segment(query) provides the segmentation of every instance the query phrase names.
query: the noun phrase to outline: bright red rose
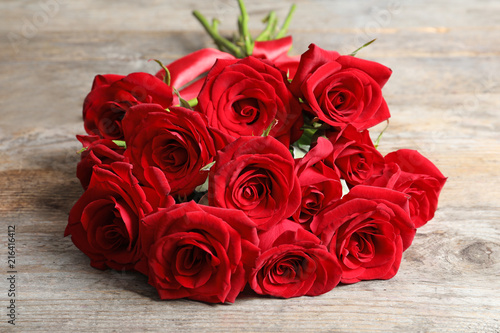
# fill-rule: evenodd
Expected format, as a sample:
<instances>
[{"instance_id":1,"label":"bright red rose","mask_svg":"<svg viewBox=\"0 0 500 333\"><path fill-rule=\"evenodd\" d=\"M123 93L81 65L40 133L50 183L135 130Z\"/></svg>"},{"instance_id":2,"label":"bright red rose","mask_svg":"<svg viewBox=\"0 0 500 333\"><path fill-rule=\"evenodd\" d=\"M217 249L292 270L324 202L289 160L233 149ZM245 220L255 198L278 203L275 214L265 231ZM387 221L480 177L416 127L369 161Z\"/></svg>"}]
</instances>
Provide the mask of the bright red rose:
<instances>
[{"instance_id":1,"label":"bright red rose","mask_svg":"<svg viewBox=\"0 0 500 333\"><path fill-rule=\"evenodd\" d=\"M418 228L424 225L433 218L437 207L439 194L446 181L446 179L436 166L430 161L415 150L401 149L385 156L386 165L382 175L376 176L365 182L369 185L390 188L404 193L410 196L410 200L409 204L411 217L416 227Z\"/></svg>"},{"instance_id":2,"label":"bright red rose","mask_svg":"<svg viewBox=\"0 0 500 333\"><path fill-rule=\"evenodd\" d=\"M403 253L412 243L416 230L409 214L408 201L407 195L393 190L377 187L359 185L355 187L337 203L326 208L314 218L311 224L311 230L321 238L322 242L328 246L330 252L337 257L342 269L341 283L355 283L362 280L383 279L391 279L398 271Z\"/></svg>"},{"instance_id":3,"label":"bright red rose","mask_svg":"<svg viewBox=\"0 0 500 333\"><path fill-rule=\"evenodd\" d=\"M300 186L294 170L294 161L288 149L275 139L269 137L240 137L217 154L215 165L210 169L208 196L209 204L213 206L241 210L257 224L259 229L267 229L283 219L291 216L299 207L301 198Z\"/></svg>"},{"instance_id":4,"label":"bright red rose","mask_svg":"<svg viewBox=\"0 0 500 333\"><path fill-rule=\"evenodd\" d=\"M246 285L248 276L259 253L257 231L254 223L239 211L204 206L191 202L176 205L144 218L141 226L142 244L144 244L144 252L148 258L148 269L142 272L149 275L149 283L155 287L162 299L169 299L188 298L213 303L233 302Z\"/></svg>"},{"instance_id":5,"label":"bright red rose","mask_svg":"<svg viewBox=\"0 0 500 333\"><path fill-rule=\"evenodd\" d=\"M335 169L348 185L353 186L364 183L368 179L373 176L381 174L384 167L384 158L374 146L370 138L368 131L359 132L353 127L348 124L345 128L337 132L333 131L326 134L326 135L333 145L333 154L329 157L325 159L325 163L329 166Z\"/></svg>"},{"instance_id":6,"label":"bright red rose","mask_svg":"<svg viewBox=\"0 0 500 333\"><path fill-rule=\"evenodd\" d=\"M206 118L200 113L181 107L171 107L167 110L156 104L142 104L132 108L132 112L127 114L122 123L127 147L125 154L134 166L134 172L141 181L143 177L143 170L150 166L155 166L163 171L170 185L172 195L186 196L191 194L197 186L203 184L207 178L209 172L201 172L200 169L213 161L219 145L223 146L226 142L207 128Z\"/></svg>"},{"instance_id":7,"label":"bright red rose","mask_svg":"<svg viewBox=\"0 0 500 333\"><path fill-rule=\"evenodd\" d=\"M392 73L390 69L378 63L349 56L342 56L337 52L324 50L311 43L308 51L302 54L296 74L291 84L291 88L295 95L303 100L307 110L324 122L332 126L341 127L350 124L360 131L371 127L389 118L390 114L386 103L382 95L381 89L385 84Z\"/></svg>"},{"instance_id":8,"label":"bright red rose","mask_svg":"<svg viewBox=\"0 0 500 333\"><path fill-rule=\"evenodd\" d=\"M251 275L249 282L252 289L259 294L270 295L285 298L296 297L305 295L314 296L328 292L339 283L342 271L335 256L329 253L326 247L320 243L320 239L296 223L289 220L283 220L259 236L262 253L257 259L256 266Z\"/></svg>"},{"instance_id":9,"label":"bright red rose","mask_svg":"<svg viewBox=\"0 0 500 333\"><path fill-rule=\"evenodd\" d=\"M117 146L111 139L102 139L98 136L93 135L91 136L76 135L77 138L86 149L81 154L81 160L78 164L76 173L77 177L80 181L83 188L87 189L91 178L94 165L110 164L114 162L128 162L127 158L123 156L125 148Z\"/></svg>"},{"instance_id":10,"label":"bright red rose","mask_svg":"<svg viewBox=\"0 0 500 333\"><path fill-rule=\"evenodd\" d=\"M174 204L173 199L168 195L170 190L167 181L159 170L151 168L144 172L148 181L147 186L140 186L138 181L132 174L132 167L129 163L115 162L109 165L94 166L93 174L89 185L87 189L70 211L68 224L65 231L65 236L71 235L74 244L91 259L91 266L100 269L111 268L119 270L124 269L131 269L143 258L139 239L139 221L148 214L152 213L159 207L167 207Z\"/></svg>"},{"instance_id":11,"label":"bright red rose","mask_svg":"<svg viewBox=\"0 0 500 333\"><path fill-rule=\"evenodd\" d=\"M106 139L119 140L123 140L123 134L121 121L131 106L144 103L155 103L159 104L165 108L171 106L173 98L172 89L161 80L156 77L146 73L138 72L140 73L132 73L126 76L116 75L111 74L105 75L97 75L94 80L91 92L86 96L83 107L83 116L85 129L88 134L98 135Z\"/></svg>"},{"instance_id":12,"label":"bright red rose","mask_svg":"<svg viewBox=\"0 0 500 333\"><path fill-rule=\"evenodd\" d=\"M296 159L296 165L295 167L301 188L302 196L301 206L292 216L293 220L300 223L305 229L310 230L309 225L315 215L324 207L341 198L342 194L342 187L339 176L335 170L328 166L322 161L332 156L333 150L333 145L327 140L320 137L314 147L301 159Z\"/></svg>"},{"instance_id":13,"label":"bright red rose","mask_svg":"<svg viewBox=\"0 0 500 333\"><path fill-rule=\"evenodd\" d=\"M260 135L276 120L276 124L272 129L269 135L277 138L288 146L291 135L294 139L298 139L296 133L290 133L291 129L296 122L300 120L302 109L289 90L286 75L267 61L253 57L249 57L239 60L218 60L208 74L204 85L199 94L197 109L207 116L209 125L235 137L245 136Z\"/></svg>"}]
</instances>

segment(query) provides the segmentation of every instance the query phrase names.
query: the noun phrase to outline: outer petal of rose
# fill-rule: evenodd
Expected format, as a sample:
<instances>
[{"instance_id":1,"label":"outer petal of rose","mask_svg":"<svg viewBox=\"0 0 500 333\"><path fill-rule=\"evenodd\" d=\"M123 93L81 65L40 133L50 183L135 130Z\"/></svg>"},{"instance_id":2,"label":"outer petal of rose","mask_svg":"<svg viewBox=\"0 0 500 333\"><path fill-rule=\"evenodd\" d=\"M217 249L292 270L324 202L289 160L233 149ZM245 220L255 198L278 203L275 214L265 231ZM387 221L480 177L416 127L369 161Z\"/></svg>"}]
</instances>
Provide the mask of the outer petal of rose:
<instances>
[{"instance_id":1,"label":"outer petal of rose","mask_svg":"<svg viewBox=\"0 0 500 333\"><path fill-rule=\"evenodd\" d=\"M307 154L301 159L297 161L296 166L297 174L301 175L299 174L305 169L311 166L324 159L328 156L332 154L333 150L333 146L331 142L327 139L322 137L319 137L315 146L311 148Z\"/></svg>"},{"instance_id":2,"label":"outer petal of rose","mask_svg":"<svg viewBox=\"0 0 500 333\"><path fill-rule=\"evenodd\" d=\"M96 75L93 82L92 86L92 90L99 87L104 86L108 86L117 81L125 77L126 76L114 74L105 74L103 75Z\"/></svg>"},{"instance_id":3,"label":"outer petal of rose","mask_svg":"<svg viewBox=\"0 0 500 333\"><path fill-rule=\"evenodd\" d=\"M336 61L340 63L343 68L355 68L361 70L365 72L370 76L379 84L380 88L382 88L388 80L392 73L391 69L379 63L351 56L345 55L337 58Z\"/></svg>"},{"instance_id":4,"label":"outer petal of rose","mask_svg":"<svg viewBox=\"0 0 500 333\"><path fill-rule=\"evenodd\" d=\"M301 96L300 87L309 74L316 70L319 67L325 64L336 60L340 55L337 51L329 51L322 49L314 44L310 44L308 51L307 51L301 55L300 62L297 71L293 80L291 84L291 89L297 96Z\"/></svg>"},{"instance_id":5,"label":"outer petal of rose","mask_svg":"<svg viewBox=\"0 0 500 333\"><path fill-rule=\"evenodd\" d=\"M432 162L415 150L405 149L401 149L394 152L387 154L385 158L386 163L394 163L398 164L402 171L418 174L423 174L431 176L435 178L443 185L445 184L446 178L441 172Z\"/></svg>"}]
</instances>

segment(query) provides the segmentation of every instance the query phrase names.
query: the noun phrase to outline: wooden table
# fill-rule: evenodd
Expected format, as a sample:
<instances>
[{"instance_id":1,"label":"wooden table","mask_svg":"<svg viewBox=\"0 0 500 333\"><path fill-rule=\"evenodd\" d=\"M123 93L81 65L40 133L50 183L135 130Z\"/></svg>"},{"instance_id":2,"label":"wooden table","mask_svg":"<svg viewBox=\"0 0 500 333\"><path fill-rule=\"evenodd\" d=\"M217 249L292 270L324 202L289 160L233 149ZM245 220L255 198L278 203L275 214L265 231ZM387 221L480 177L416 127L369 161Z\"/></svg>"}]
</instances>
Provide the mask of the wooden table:
<instances>
[{"instance_id":1,"label":"wooden table","mask_svg":"<svg viewBox=\"0 0 500 333\"><path fill-rule=\"evenodd\" d=\"M199 48L211 46L211 42L190 13L195 7L210 17L219 16L224 32L235 28L236 0L199 1L117 1L7 0L0 3L0 238L1 242L0 331L107 331L172 331L383 332L395 331L474 332L500 332L500 116L500 3L493 1L386 1L359 1L301 0L290 31L294 37L294 54L301 54L312 41L324 48L348 53L375 36L378 41L359 53L360 57L378 61L392 68L394 73L384 90L392 115L390 127L382 139L380 150L384 153L401 148L417 149L434 162L448 178L435 218L419 230L412 246L404 255L400 271L392 280L365 282L339 287L320 297L304 297L285 300L249 296L239 299L232 305L209 305L188 300L160 301L153 287L139 274L97 270L90 267L88 259L63 234L69 211L82 192L75 174L79 145L74 135L84 133L81 118L81 105L96 73L127 74L134 71L154 72L159 68L146 60L156 58L167 63ZM7 231L10 224L16 227L16 327L7 324L9 277L7 263ZM292 2L248 1L252 32L257 32L263 25L258 21L272 8L283 18Z\"/></svg>"}]
</instances>

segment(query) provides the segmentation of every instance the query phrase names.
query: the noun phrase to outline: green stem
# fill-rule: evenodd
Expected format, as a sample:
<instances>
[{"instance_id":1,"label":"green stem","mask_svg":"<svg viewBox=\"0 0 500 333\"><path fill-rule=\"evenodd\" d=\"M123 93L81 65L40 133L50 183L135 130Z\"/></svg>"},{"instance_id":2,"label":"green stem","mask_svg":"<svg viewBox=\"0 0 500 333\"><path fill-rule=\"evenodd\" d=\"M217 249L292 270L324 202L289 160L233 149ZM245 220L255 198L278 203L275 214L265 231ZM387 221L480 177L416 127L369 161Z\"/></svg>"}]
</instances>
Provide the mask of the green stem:
<instances>
[{"instance_id":1,"label":"green stem","mask_svg":"<svg viewBox=\"0 0 500 333\"><path fill-rule=\"evenodd\" d=\"M266 27L262 32L256 39L256 41L267 41L271 38L273 31L276 26L277 20L275 11L271 11L264 21L264 22L268 22L267 23Z\"/></svg>"},{"instance_id":2,"label":"green stem","mask_svg":"<svg viewBox=\"0 0 500 333\"><path fill-rule=\"evenodd\" d=\"M389 120L386 121L386 126L384 128L378 136L374 144L374 147L377 149L379 145L380 141L380 140L382 136L389 126Z\"/></svg>"},{"instance_id":3,"label":"green stem","mask_svg":"<svg viewBox=\"0 0 500 333\"><path fill-rule=\"evenodd\" d=\"M350 54L348 55L352 56L356 56L357 53L362 49L368 46L374 42L375 42L376 39L374 39L366 43L354 51Z\"/></svg>"},{"instance_id":4,"label":"green stem","mask_svg":"<svg viewBox=\"0 0 500 333\"><path fill-rule=\"evenodd\" d=\"M291 20L296 9L296 5L294 4L293 4L290 9L288 14L281 28L278 33L275 37L275 39L279 39L283 37L285 37L286 34L289 26L291 22Z\"/></svg>"},{"instance_id":5,"label":"green stem","mask_svg":"<svg viewBox=\"0 0 500 333\"><path fill-rule=\"evenodd\" d=\"M239 7L241 12L241 15L239 21L240 29L240 33L243 39L244 44L244 48L246 55L251 55L253 50L253 44L249 30L248 26L249 16L246 10L243 0L238 0Z\"/></svg>"},{"instance_id":6,"label":"green stem","mask_svg":"<svg viewBox=\"0 0 500 333\"><path fill-rule=\"evenodd\" d=\"M207 33L211 36L214 41L219 47L220 50L220 44L225 48L231 53L237 57L241 57L241 50L235 45L225 38L220 35L217 30L214 30L213 27L217 27L217 23L213 26L209 24L206 18L199 12L195 10L192 14L195 16L205 29ZM225 51L222 48L221 51Z\"/></svg>"}]
</instances>

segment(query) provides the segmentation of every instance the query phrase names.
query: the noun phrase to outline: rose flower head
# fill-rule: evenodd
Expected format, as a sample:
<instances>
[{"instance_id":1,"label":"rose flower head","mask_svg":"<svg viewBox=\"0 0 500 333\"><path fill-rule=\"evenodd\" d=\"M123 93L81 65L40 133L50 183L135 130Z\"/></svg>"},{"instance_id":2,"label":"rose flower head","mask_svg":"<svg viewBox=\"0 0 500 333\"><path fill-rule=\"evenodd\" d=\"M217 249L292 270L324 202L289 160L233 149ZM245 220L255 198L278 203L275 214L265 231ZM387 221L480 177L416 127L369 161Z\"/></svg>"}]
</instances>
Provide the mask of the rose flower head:
<instances>
[{"instance_id":1,"label":"rose flower head","mask_svg":"<svg viewBox=\"0 0 500 333\"><path fill-rule=\"evenodd\" d=\"M145 172L145 176L148 183L141 186L132 173L132 165L122 162L115 162L108 165L94 166L94 168L89 186L70 211L68 224L65 231L65 236L71 235L72 242L83 252L90 257L92 266L99 269L111 268L119 270L124 269L131 269L143 258L139 237L139 220L161 207L167 207L174 204L173 198L169 196L170 189L167 181L161 172L155 168L148 168Z\"/></svg>"},{"instance_id":2,"label":"rose flower head","mask_svg":"<svg viewBox=\"0 0 500 333\"><path fill-rule=\"evenodd\" d=\"M342 195L342 187L339 176L335 170L324 163L324 160L332 156L333 152L333 144L325 138L319 137L316 144L302 159L296 159L296 171L301 188L302 196L301 207L293 214L292 219L297 222L301 223L304 228L309 229L309 224L317 213L324 207L340 199Z\"/></svg>"},{"instance_id":3,"label":"rose flower head","mask_svg":"<svg viewBox=\"0 0 500 333\"><path fill-rule=\"evenodd\" d=\"M170 299L187 298L212 303L234 302L238 294L242 291L246 284L251 270L259 253L257 231L254 223L240 211L204 206L189 201L185 203L175 205L144 218L141 227L142 242L144 246L143 250L148 259L148 266L143 272L149 276L149 283L157 289L161 299Z\"/></svg>"},{"instance_id":4,"label":"rose flower head","mask_svg":"<svg viewBox=\"0 0 500 333\"><path fill-rule=\"evenodd\" d=\"M326 208L314 218L311 224L311 230L321 238L322 242L328 246L330 252L336 256L342 269L341 283L354 283L362 280L383 279L391 279L397 272L401 263L402 253L412 244L416 229L409 215L408 196L400 192L388 189L370 186L358 185L353 188L341 200Z\"/></svg>"},{"instance_id":5,"label":"rose flower head","mask_svg":"<svg viewBox=\"0 0 500 333\"><path fill-rule=\"evenodd\" d=\"M312 43L307 51L302 54L298 68L291 84L291 89L295 95L303 100L305 108L320 120L332 126L341 127L350 124L360 131L371 127L389 118L390 114L388 107L382 95L381 89L388 80L392 73L390 69L378 63L350 56L342 56L337 52L324 50Z\"/></svg>"},{"instance_id":6,"label":"rose flower head","mask_svg":"<svg viewBox=\"0 0 500 333\"><path fill-rule=\"evenodd\" d=\"M382 174L371 178L365 183L369 185L390 188L404 193L410 196L409 207L412 220L417 228L422 226L432 219L437 208L439 194L446 181L446 178L433 163L416 151L407 149L402 149L385 155L385 160L386 164Z\"/></svg>"},{"instance_id":7,"label":"rose flower head","mask_svg":"<svg viewBox=\"0 0 500 333\"><path fill-rule=\"evenodd\" d=\"M92 88L90 92L85 99L83 107L83 117L85 129L89 135L98 135L103 138L114 140L123 140L123 134L121 121L132 106L144 103L155 103L159 104L165 108L172 105L173 97L173 93L172 88L158 78L147 73L137 72L139 73L132 73L126 76L109 74L105 75L97 75L94 80Z\"/></svg>"},{"instance_id":8,"label":"rose flower head","mask_svg":"<svg viewBox=\"0 0 500 333\"><path fill-rule=\"evenodd\" d=\"M266 229L285 218L290 217L300 205L301 195L299 182L294 170L294 161L290 152L285 146L272 137L253 137L245 136L237 139L218 153L215 165L210 169L208 196L209 204L213 206L241 210L253 221L257 224L259 229Z\"/></svg>"},{"instance_id":9,"label":"rose flower head","mask_svg":"<svg viewBox=\"0 0 500 333\"><path fill-rule=\"evenodd\" d=\"M225 145L224 141L207 128L206 118L200 113L181 107L171 107L167 110L157 104L142 104L133 107L123 120L123 127L127 148L125 154L134 166L134 171L139 179L143 180L143 170L151 166L157 167L163 171L170 185L172 196L189 196L197 186L204 183L208 175L208 171L200 171L203 167L212 162L216 154L219 145Z\"/></svg>"},{"instance_id":10,"label":"rose flower head","mask_svg":"<svg viewBox=\"0 0 500 333\"><path fill-rule=\"evenodd\" d=\"M298 139L296 134L291 135L291 130L295 123L301 120L302 110L297 100L288 89L288 82L286 78L286 74L274 66L269 61L252 57L248 57L240 60L231 60L219 59L208 73L205 82L198 97L197 110L206 115L210 126L235 137L245 136L260 135L275 122L277 123L271 130L269 135L277 138L287 146L293 136L292 141Z\"/></svg>"},{"instance_id":11,"label":"rose flower head","mask_svg":"<svg viewBox=\"0 0 500 333\"><path fill-rule=\"evenodd\" d=\"M306 230L299 224L289 220L283 220L266 231L259 235L262 254L257 258L256 266L251 275L249 283L252 289L260 294L270 295L283 298L296 297L305 295L314 296L328 292L339 283L342 271L336 257L328 252L327 248L323 245L318 237Z\"/></svg>"}]
</instances>

